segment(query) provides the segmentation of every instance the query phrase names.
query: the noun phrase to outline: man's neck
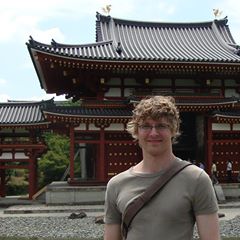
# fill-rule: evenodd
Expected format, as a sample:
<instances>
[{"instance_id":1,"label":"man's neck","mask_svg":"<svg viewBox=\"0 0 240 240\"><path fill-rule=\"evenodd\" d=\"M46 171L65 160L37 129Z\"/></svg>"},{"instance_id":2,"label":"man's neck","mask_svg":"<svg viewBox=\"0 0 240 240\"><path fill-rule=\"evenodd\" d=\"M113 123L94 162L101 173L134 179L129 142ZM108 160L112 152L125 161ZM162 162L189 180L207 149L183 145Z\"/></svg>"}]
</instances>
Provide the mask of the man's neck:
<instances>
[{"instance_id":1,"label":"man's neck","mask_svg":"<svg viewBox=\"0 0 240 240\"><path fill-rule=\"evenodd\" d=\"M174 161L176 158L173 153L172 153L165 156L160 156L162 157L156 156L147 155L143 156L143 160L132 169L137 172L147 173L151 173L158 172L169 167Z\"/></svg>"}]
</instances>

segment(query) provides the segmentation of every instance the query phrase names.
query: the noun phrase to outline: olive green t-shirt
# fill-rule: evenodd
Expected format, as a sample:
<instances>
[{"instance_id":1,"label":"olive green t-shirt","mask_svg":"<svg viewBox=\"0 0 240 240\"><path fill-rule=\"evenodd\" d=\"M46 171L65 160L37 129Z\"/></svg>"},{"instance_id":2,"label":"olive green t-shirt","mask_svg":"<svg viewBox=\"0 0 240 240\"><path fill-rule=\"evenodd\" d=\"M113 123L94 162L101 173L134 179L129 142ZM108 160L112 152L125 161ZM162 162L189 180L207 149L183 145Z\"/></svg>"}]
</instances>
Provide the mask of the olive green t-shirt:
<instances>
[{"instance_id":1,"label":"olive green t-shirt","mask_svg":"<svg viewBox=\"0 0 240 240\"><path fill-rule=\"evenodd\" d=\"M193 236L193 230L195 222L195 216L197 215L214 213L218 211L218 207L216 198L210 178L205 171L194 165L191 165L186 168L176 175L140 212L134 218L128 231L127 240L155 240L159 239L170 240L191 240ZM117 175L110 180L107 186L105 205L105 224L121 224L122 214L129 203L137 197L153 182L164 172L162 171L153 174L135 173L132 168Z\"/></svg>"}]
</instances>

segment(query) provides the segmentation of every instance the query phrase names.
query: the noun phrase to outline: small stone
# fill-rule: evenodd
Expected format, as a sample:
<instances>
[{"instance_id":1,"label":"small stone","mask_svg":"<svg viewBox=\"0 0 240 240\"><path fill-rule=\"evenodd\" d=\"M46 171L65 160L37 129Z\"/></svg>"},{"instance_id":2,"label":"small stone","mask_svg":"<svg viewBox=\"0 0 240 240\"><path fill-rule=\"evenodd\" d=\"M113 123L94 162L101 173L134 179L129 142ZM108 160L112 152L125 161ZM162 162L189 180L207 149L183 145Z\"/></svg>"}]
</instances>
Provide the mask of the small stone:
<instances>
[{"instance_id":1,"label":"small stone","mask_svg":"<svg viewBox=\"0 0 240 240\"><path fill-rule=\"evenodd\" d=\"M98 224L104 224L104 215L99 216L95 217L95 223Z\"/></svg>"},{"instance_id":2,"label":"small stone","mask_svg":"<svg viewBox=\"0 0 240 240\"><path fill-rule=\"evenodd\" d=\"M85 212L81 212L79 213L71 213L69 217L67 218L72 219L78 219L87 217L86 213Z\"/></svg>"},{"instance_id":3,"label":"small stone","mask_svg":"<svg viewBox=\"0 0 240 240\"><path fill-rule=\"evenodd\" d=\"M220 218L225 217L225 214L223 213L218 213L218 217Z\"/></svg>"}]
</instances>

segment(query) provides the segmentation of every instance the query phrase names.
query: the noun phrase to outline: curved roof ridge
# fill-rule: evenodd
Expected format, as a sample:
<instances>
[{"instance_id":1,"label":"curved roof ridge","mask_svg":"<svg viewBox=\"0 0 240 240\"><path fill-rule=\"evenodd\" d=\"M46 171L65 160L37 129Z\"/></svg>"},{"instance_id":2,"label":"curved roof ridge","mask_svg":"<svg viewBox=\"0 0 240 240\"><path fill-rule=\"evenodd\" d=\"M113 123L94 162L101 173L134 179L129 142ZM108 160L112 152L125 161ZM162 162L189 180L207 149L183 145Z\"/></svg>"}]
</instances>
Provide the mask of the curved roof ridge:
<instances>
[{"instance_id":1,"label":"curved roof ridge","mask_svg":"<svg viewBox=\"0 0 240 240\"><path fill-rule=\"evenodd\" d=\"M112 40L102 41L90 43L80 44L64 44L56 42L53 38L51 43L52 44L48 46L53 46L57 48L58 47L75 47L73 48L78 47L90 47L103 45L110 44L114 41Z\"/></svg>"},{"instance_id":2,"label":"curved roof ridge","mask_svg":"<svg viewBox=\"0 0 240 240\"><path fill-rule=\"evenodd\" d=\"M213 31L217 38L220 42L223 47L228 50L233 51L231 52L235 53L236 49L237 48L231 45L223 39L223 38L217 26L216 21L213 21L212 26Z\"/></svg>"},{"instance_id":3,"label":"curved roof ridge","mask_svg":"<svg viewBox=\"0 0 240 240\"><path fill-rule=\"evenodd\" d=\"M51 44L47 44L37 41L35 41L30 35L30 39L28 44L32 46L40 46L52 48L52 47L57 48L78 48L91 47L105 45L113 43L113 40L110 39L110 40L103 41L90 43L80 44L64 44L56 42L54 39L52 39Z\"/></svg>"},{"instance_id":4,"label":"curved roof ridge","mask_svg":"<svg viewBox=\"0 0 240 240\"><path fill-rule=\"evenodd\" d=\"M47 44L34 40L32 36L28 37L30 38L28 42L27 41L26 45L30 46L28 45L33 46L39 45L47 47L52 46L48 44Z\"/></svg>"},{"instance_id":5,"label":"curved roof ridge","mask_svg":"<svg viewBox=\"0 0 240 240\"><path fill-rule=\"evenodd\" d=\"M54 98L50 98L52 99L44 100L37 101L17 100L9 100L6 102L1 102L0 104L3 105L24 105L22 104L26 105L24 104L29 105L34 105L49 104L54 104Z\"/></svg>"},{"instance_id":6,"label":"curved roof ridge","mask_svg":"<svg viewBox=\"0 0 240 240\"><path fill-rule=\"evenodd\" d=\"M148 21L134 20L117 18L103 15L97 12L97 21L106 22L110 22L112 19L115 23L122 24L133 25L156 26L164 26L169 27L174 26L174 27L178 26L180 27L191 26L195 27L208 26L210 27L214 21L217 21L217 24L220 25L226 25L227 21L227 17L223 18L224 19L206 21L194 22L164 22L158 21L160 22L154 21Z\"/></svg>"}]
</instances>

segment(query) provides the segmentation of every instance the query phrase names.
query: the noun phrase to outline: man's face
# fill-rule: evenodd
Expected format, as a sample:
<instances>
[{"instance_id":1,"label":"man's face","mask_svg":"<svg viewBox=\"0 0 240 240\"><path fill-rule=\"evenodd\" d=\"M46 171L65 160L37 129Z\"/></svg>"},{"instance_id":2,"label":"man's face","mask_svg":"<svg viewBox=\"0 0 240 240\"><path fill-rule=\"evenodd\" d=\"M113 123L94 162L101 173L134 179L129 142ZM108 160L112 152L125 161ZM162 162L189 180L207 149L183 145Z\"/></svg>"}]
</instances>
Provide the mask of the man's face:
<instances>
[{"instance_id":1,"label":"man's face","mask_svg":"<svg viewBox=\"0 0 240 240\"><path fill-rule=\"evenodd\" d=\"M149 118L144 121L139 123L138 130L138 136L139 144L142 149L143 153L146 153L154 156L163 154L167 152L172 151L172 142L171 140L173 136L171 129L168 122L163 118L157 121L150 118Z\"/></svg>"}]
</instances>

